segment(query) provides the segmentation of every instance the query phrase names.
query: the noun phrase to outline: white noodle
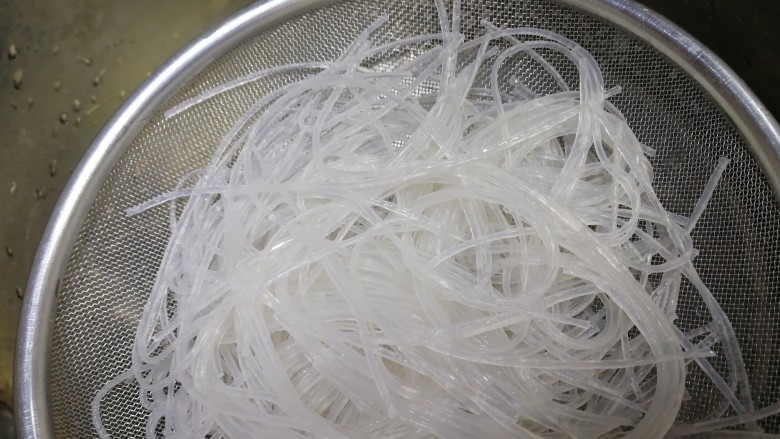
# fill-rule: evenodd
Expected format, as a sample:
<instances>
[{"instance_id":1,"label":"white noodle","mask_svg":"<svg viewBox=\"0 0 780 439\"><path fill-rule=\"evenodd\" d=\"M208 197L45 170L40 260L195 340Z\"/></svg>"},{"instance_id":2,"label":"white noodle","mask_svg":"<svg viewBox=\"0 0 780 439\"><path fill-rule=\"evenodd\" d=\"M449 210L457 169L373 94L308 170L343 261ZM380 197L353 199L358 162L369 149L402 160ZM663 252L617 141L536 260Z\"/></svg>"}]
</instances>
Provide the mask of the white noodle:
<instances>
[{"instance_id":1,"label":"white noodle","mask_svg":"<svg viewBox=\"0 0 780 439\"><path fill-rule=\"evenodd\" d=\"M190 197L181 215L172 214L172 236L138 328L131 368L106 384L93 400L92 415L99 437L110 437L100 417L101 401L130 377L140 384L139 403L150 411L146 437L171 437L375 438L656 437L691 434L743 425L752 431L712 433L754 438L757 421L780 411L777 404L755 410L734 329L691 263L698 254L690 237L729 162L722 158L689 219L665 211L652 188L651 149L637 141L621 113L606 100L620 89L607 89L594 57L571 40L544 29L499 29L485 21L486 34L465 42L458 0L451 17L437 0L441 31L375 47L370 36L388 20L383 16L361 33L339 59L275 67L244 76L176 106L165 114L171 117L220 94L274 74L312 70L308 78L285 85L255 103L228 132L206 168L187 174L178 188L127 210L131 216L182 197ZM699 367L723 395L711 415L685 425L675 421L685 398L685 368ZM694 283L711 314L711 322L683 333L674 323L682 276ZM560 89L540 96L518 79L513 91L503 87L511 57L523 53ZM367 58L422 44L439 44L388 72L371 71L363 65ZM579 87L570 85L539 49L564 55L579 73ZM729 376L721 376L708 359L722 349Z\"/></svg>"}]
</instances>

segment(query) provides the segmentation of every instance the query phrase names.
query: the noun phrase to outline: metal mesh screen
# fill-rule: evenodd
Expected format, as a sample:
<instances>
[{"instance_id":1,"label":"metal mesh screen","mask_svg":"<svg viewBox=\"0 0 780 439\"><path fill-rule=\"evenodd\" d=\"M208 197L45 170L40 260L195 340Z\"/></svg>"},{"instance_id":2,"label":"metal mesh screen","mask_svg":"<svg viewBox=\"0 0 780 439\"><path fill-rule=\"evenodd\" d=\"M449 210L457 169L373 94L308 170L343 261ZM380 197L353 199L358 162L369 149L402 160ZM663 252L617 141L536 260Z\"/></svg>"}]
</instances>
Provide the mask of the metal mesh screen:
<instances>
[{"instance_id":1,"label":"metal mesh screen","mask_svg":"<svg viewBox=\"0 0 780 439\"><path fill-rule=\"evenodd\" d=\"M733 159L693 236L701 253L694 263L733 323L741 345L757 406L763 407L780 399L778 340L780 318L780 210L758 164L730 122L698 87L661 55L625 33L581 13L541 0L477 0L464 3L464 27L478 33L480 19L488 19L502 27L532 26L553 30L578 42L595 55L603 70L608 86L620 85L624 91L612 100L622 110L641 141L657 149L655 186L668 211L689 215L719 156ZM130 352L135 329L170 235L168 209L158 208L128 219L124 210L172 189L185 173L205 164L213 149L238 115L266 92L303 75L293 73L256 82L220 96L169 120L159 115L148 122L117 165L92 206L75 245L58 298L49 369L53 422L57 438L95 437L89 406L100 386L130 366ZM433 2L383 0L374 2L350 1L337 3L296 18L252 38L214 62L167 104L166 108L231 79L268 66L337 57L349 41L381 14L390 14L390 23L380 31L379 42L439 29ZM129 383L118 386L103 400L104 423L114 438L142 437L147 413L138 405L138 388ZM692 368L687 380L692 399L684 403L679 419L683 420L709 413L720 398L705 376ZM706 323L706 308L690 285L684 285L679 307L680 324L683 330ZM543 91L550 86L544 76L519 60L508 75L532 78L531 87ZM392 54L376 60L376 68L386 68L413 54ZM760 422L769 431L778 432L780 418L773 417ZM726 364L713 363L723 373Z\"/></svg>"}]
</instances>

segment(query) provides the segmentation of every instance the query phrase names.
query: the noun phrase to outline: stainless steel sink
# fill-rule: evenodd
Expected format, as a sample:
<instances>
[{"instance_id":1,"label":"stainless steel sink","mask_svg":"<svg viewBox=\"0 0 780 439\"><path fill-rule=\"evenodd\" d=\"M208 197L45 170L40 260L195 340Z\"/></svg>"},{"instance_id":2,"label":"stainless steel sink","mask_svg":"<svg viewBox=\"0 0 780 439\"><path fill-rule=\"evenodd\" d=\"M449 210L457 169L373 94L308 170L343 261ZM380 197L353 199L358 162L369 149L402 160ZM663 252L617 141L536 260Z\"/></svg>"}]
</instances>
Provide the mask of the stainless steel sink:
<instances>
[{"instance_id":1,"label":"stainless steel sink","mask_svg":"<svg viewBox=\"0 0 780 439\"><path fill-rule=\"evenodd\" d=\"M22 294L40 237L60 192L73 169L99 130L129 94L157 67L191 39L251 2L247 0L124 0L108 2L97 0L2 0L0 4L0 162L0 402L11 403L14 348ZM0 439L10 438L7 406L0 405Z\"/></svg>"}]
</instances>

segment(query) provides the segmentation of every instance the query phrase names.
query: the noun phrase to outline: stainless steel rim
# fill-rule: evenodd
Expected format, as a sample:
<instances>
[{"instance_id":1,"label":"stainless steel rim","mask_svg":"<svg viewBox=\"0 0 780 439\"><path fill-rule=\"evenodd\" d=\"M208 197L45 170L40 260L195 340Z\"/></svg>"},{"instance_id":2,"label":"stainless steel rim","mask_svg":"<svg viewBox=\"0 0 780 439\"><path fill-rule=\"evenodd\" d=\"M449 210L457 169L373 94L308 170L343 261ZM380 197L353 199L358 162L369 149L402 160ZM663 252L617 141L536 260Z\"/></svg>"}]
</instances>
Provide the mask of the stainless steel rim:
<instances>
[{"instance_id":1,"label":"stainless steel rim","mask_svg":"<svg viewBox=\"0 0 780 439\"><path fill-rule=\"evenodd\" d=\"M52 324L56 306L58 284L67 264L70 252L91 204L117 161L157 108L211 62L244 40L289 17L326 4L334 0L273 0L260 2L240 12L222 25L198 38L170 60L134 93L109 122L96 139L82 160L59 200L40 244L29 280L21 317L17 343L15 369L15 403L17 430L22 438L54 438L48 403L49 388L47 378ZM562 5L573 7L628 31L668 57L701 86L721 107L750 146L776 194L780 193L780 127L747 86L716 56L689 35L653 12L630 0L554 0Z\"/></svg>"}]
</instances>

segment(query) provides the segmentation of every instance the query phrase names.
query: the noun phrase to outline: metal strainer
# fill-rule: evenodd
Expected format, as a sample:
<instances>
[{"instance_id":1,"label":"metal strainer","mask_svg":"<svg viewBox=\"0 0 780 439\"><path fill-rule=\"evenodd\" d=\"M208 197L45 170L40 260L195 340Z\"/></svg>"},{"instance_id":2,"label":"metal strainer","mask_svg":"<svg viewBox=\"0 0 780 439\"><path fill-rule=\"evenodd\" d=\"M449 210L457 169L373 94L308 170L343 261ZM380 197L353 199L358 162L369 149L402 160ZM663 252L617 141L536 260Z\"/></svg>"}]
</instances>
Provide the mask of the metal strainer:
<instances>
[{"instance_id":1,"label":"metal strainer","mask_svg":"<svg viewBox=\"0 0 780 439\"><path fill-rule=\"evenodd\" d=\"M358 33L381 14L389 14L390 20L377 37L379 43L439 28L432 0L315 1L275 0L256 4L193 43L173 59L135 93L101 133L75 173L58 204L40 248L24 303L16 362L16 412L22 438L82 438L95 436L89 406L98 388L130 365L131 340L167 243L170 227L165 209L157 209L129 219L124 210L172 189L186 172L204 165L231 122L258 98L285 83L303 76L303 72L276 76L228 92L167 121L162 115L165 109L234 78L274 65L335 58ZM689 215L719 156L733 159L694 234L694 241L701 252L694 264L732 321L740 343L758 408L780 401L780 209L775 197L780 191L780 129L765 109L722 62L684 33L630 0L463 0L463 25L468 37L479 32L481 18L503 27L533 26L553 30L581 44L595 56L604 71L607 86L621 85L623 92L614 99L641 141L659 150L654 163L658 195L669 211ZM103 401L104 423L114 438L142 437L146 412L138 405L136 391L124 385ZM685 402L678 418L686 421L710 412L720 397L705 375L691 371L687 378L691 399ZM706 308L690 285L683 285L678 320L683 330L705 324ZM514 74L531 79L531 86L542 92L550 85L531 66L517 65ZM767 431L780 432L779 415L759 422ZM376 68L388 68L403 60L377 59Z\"/></svg>"}]
</instances>

